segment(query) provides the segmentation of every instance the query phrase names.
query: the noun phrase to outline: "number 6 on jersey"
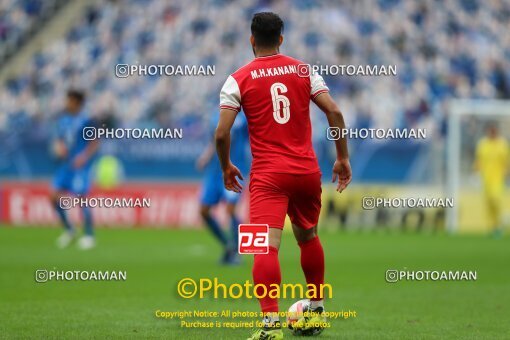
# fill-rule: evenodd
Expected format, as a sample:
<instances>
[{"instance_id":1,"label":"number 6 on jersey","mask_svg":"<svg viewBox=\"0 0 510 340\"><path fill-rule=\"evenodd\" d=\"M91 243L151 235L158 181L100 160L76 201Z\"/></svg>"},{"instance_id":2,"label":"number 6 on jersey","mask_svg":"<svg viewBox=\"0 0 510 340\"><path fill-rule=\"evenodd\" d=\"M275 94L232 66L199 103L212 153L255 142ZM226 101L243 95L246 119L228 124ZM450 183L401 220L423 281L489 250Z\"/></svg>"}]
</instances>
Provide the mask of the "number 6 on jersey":
<instances>
[{"instance_id":1,"label":"number 6 on jersey","mask_svg":"<svg viewBox=\"0 0 510 340\"><path fill-rule=\"evenodd\" d=\"M290 102L288 98L281 93L287 93L287 88L284 84L276 82L272 85L270 89L272 99L273 107L273 116L276 122L280 124L284 124L288 122L290 118ZM283 106L280 109L280 104Z\"/></svg>"}]
</instances>

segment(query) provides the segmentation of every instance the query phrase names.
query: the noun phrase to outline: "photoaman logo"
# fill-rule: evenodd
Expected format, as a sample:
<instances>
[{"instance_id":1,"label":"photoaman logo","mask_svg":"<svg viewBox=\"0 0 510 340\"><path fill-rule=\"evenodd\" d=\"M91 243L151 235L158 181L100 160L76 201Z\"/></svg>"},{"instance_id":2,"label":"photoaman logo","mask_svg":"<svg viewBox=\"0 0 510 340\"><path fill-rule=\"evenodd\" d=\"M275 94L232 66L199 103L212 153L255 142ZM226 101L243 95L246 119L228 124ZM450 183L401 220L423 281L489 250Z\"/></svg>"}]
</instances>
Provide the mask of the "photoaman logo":
<instances>
[{"instance_id":1,"label":"photoaman logo","mask_svg":"<svg viewBox=\"0 0 510 340\"><path fill-rule=\"evenodd\" d=\"M269 226L266 224L240 224L238 231L238 250L239 254L267 254L269 251Z\"/></svg>"}]
</instances>

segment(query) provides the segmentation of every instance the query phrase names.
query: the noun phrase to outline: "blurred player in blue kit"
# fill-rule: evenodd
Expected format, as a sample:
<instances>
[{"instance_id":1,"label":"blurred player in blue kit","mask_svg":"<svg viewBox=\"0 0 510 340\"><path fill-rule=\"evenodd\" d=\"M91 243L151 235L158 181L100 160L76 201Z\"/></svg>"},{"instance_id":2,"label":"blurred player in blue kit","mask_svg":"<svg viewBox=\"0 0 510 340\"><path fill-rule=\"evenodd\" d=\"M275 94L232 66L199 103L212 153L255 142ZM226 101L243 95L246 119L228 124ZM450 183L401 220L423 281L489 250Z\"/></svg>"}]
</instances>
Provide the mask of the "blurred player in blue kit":
<instances>
[{"instance_id":1,"label":"blurred player in blue kit","mask_svg":"<svg viewBox=\"0 0 510 340\"><path fill-rule=\"evenodd\" d=\"M241 195L225 189L223 183L222 170L215 149L213 141L215 131L219 118L219 112L216 112L212 118L210 124L210 142L207 146L202 154L197 161L197 168L204 171L204 177L200 199L200 213L204 221L213 234L221 244L224 252L221 261L224 264L238 264L239 260L237 252L238 236L238 227L240 221L236 213L236 207ZM232 129L231 140L232 142L230 151L231 157L244 175L248 173L250 167L248 134L247 123L244 114L239 114L236 119ZM230 238L222 229L217 220L211 213L211 209L223 201L226 205L226 210L230 220Z\"/></svg>"},{"instance_id":2,"label":"blurred player in blue kit","mask_svg":"<svg viewBox=\"0 0 510 340\"><path fill-rule=\"evenodd\" d=\"M95 128L96 124L87 114L84 109L85 95L81 91L68 90L65 111L58 119L56 129L56 137L53 144L53 151L60 163L52 184L52 202L65 230L57 240L57 247L64 248L68 246L77 238L75 227L69 221L66 210L68 201L64 204L65 197L77 196L82 197L86 196L89 192L91 184L91 171L98 149L99 144L98 140L85 140L83 134L84 128ZM84 234L78 241L78 248L86 250L95 246L92 216L89 207L82 207L82 212L84 227Z\"/></svg>"}]
</instances>

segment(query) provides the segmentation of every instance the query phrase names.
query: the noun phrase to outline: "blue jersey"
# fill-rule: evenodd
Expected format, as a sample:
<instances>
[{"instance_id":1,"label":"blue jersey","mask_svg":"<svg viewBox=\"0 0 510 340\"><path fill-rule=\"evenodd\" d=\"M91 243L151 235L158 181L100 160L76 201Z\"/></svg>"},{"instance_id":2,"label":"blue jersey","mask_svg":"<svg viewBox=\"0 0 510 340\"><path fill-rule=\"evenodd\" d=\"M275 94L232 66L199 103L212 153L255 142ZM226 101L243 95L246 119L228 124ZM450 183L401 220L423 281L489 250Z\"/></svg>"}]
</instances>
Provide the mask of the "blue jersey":
<instances>
[{"instance_id":1,"label":"blue jersey","mask_svg":"<svg viewBox=\"0 0 510 340\"><path fill-rule=\"evenodd\" d=\"M231 203L236 203L240 198L240 194L225 190L223 183L221 166L217 155L215 153L205 169L205 176L200 199L202 204L210 206L216 205L222 200ZM243 113L237 114L237 116L231 131L231 142L230 155L232 163L238 167L244 176L248 173L250 165L249 152L249 143L247 123L246 119ZM220 116L216 113L211 121L209 137L211 141Z\"/></svg>"},{"instance_id":2,"label":"blue jersey","mask_svg":"<svg viewBox=\"0 0 510 340\"><path fill-rule=\"evenodd\" d=\"M56 130L57 139L62 140L67 148L68 156L64 161L67 165L71 165L74 158L84 150L91 141L83 138L83 132L84 128L89 127L95 128L95 124L91 118L83 111L75 115L69 114L65 114L60 117L57 122L57 132ZM92 157L85 166L89 166L93 161L93 157Z\"/></svg>"},{"instance_id":3,"label":"blue jersey","mask_svg":"<svg viewBox=\"0 0 510 340\"><path fill-rule=\"evenodd\" d=\"M231 131L231 138L230 157L233 164L239 168L243 176L247 174L250 166L249 153L249 139L247 122L244 113L240 112L237 116ZM215 154L210 161L206 168L206 174L211 177L222 178L222 173L221 166L217 155ZM210 131L210 138L212 141L219 119L219 113L216 113L211 120Z\"/></svg>"},{"instance_id":4,"label":"blue jersey","mask_svg":"<svg viewBox=\"0 0 510 340\"><path fill-rule=\"evenodd\" d=\"M90 141L83 138L83 130L87 127L95 127L94 121L90 119L86 113L82 112L76 115L66 114L62 115L57 121L56 134L57 139L63 141L67 149L68 155L57 171L53 183L54 189L68 191L80 195L87 194L90 188L91 182L91 165L93 164L95 157L91 157L83 167L76 169L73 166L74 158L79 154L84 151Z\"/></svg>"}]
</instances>

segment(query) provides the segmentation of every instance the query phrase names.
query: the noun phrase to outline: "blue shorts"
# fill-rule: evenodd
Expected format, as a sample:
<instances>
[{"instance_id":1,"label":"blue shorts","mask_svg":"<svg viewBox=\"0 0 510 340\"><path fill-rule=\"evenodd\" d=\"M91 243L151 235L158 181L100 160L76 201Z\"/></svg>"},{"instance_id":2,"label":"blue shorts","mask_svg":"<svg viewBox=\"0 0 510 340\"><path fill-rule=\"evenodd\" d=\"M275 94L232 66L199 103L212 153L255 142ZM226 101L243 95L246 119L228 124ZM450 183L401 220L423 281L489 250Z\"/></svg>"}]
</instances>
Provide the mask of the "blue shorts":
<instances>
[{"instance_id":1,"label":"blue shorts","mask_svg":"<svg viewBox=\"0 0 510 340\"><path fill-rule=\"evenodd\" d=\"M53 189L57 191L66 191L72 193L76 195L85 195L89 193L91 185L91 174L90 167L84 167L80 169L73 169L66 165L58 169L53 181Z\"/></svg>"},{"instance_id":2,"label":"blue shorts","mask_svg":"<svg viewBox=\"0 0 510 340\"><path fill-rule=\"evenodd\" d=\"M200 201L202 205L212 206L224 201L228 203L235 204L239 201L241 194L226 190L224 187L222 178L216 178L206 177L203 183L201 192Z\"/></svg>"}]
</instances>

